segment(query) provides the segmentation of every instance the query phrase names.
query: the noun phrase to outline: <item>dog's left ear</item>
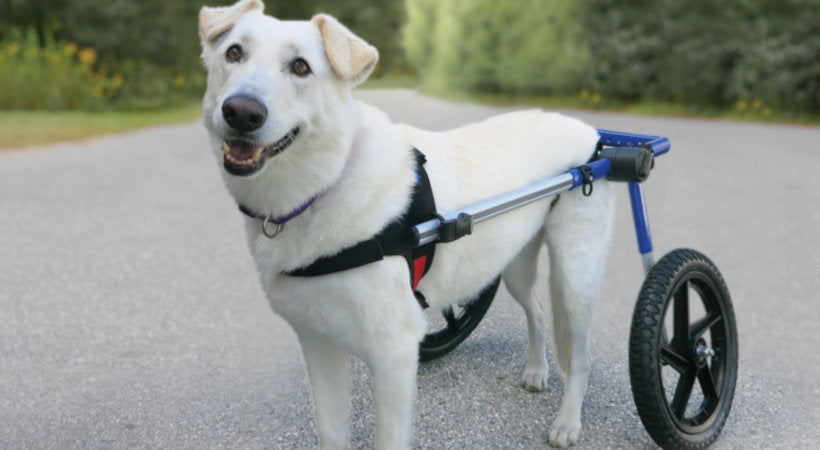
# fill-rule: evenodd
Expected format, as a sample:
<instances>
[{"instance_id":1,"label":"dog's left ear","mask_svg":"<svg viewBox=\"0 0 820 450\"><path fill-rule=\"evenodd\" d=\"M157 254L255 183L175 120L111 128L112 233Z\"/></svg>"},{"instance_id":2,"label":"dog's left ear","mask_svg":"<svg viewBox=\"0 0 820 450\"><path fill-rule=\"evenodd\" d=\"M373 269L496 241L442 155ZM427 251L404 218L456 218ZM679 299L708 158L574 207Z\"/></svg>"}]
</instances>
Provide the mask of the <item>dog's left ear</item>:
<instances>
[{"instance_id":1,"label":"dog's left ear","mask_svg":"<svg viewBox=\"0 0 820 450\"><path fill-rule=\"evenodd\" d=\"M334 18L325 14L319 14L310 19L320 30L325 51L334 70L340 78L358 84L364 81L371 73L375 67L379 56L377 49L356 35Z\"/></svg>"}]
</instances>

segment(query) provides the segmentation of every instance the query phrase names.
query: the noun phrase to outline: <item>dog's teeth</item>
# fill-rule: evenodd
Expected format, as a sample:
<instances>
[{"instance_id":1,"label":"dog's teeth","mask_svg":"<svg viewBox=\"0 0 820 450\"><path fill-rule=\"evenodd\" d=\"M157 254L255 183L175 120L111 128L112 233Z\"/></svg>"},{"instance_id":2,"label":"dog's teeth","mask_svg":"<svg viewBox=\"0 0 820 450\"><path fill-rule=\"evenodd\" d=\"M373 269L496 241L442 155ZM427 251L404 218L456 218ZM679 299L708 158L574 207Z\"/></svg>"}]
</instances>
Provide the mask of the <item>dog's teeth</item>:
<instances>
[{"instance_id":1,"label":"dog's teeth","mask_svg":"<svg viewBox=\"0 0 820 450\"><path fill-rule=\"evenodd\" d=\"M223 140L222 149L223 151L226 155L230 155L230 147L227 142L224 142Z\"/></svg>"}]
</instances>

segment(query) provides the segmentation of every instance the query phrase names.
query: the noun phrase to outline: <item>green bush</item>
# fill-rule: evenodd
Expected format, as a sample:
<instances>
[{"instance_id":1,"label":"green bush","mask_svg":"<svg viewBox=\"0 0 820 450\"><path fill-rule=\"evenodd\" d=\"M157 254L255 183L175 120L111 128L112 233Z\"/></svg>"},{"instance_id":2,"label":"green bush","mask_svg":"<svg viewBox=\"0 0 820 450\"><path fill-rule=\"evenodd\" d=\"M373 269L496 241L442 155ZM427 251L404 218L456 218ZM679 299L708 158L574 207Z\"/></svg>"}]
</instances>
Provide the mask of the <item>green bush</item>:
<instances>
[{"instance_id":1,"label":"green bush","mask_svg":"<svg viewBox=\"0 0 820 450\"><path fill-rule=\"evenodd\" d=\"M538 94L578 94L586 104L656 102L679 104L697 110L720 108L769 114L774 110L796 114L820 112L820 4L817 0L586 0L519 0L511 3L489 0L405 0L407 20L401 39L409 60L419 71L425 88L435 92L457 91Z\"/></svg>"},{"instance_id":2,"label":"green bush","mask_svg":"<svg viewBox=\"0 0 820 450\"><path fill-rule=\"evenodd\" d=\"M586 76L586 84L606 98L632 102L648 100L678 103L701 108L717 107L743 110L755 108L765 113L773 108L785 112L820 112L820 20L820 3L809 0L700 0L689 2L674 0L583 0L585 27L597 31L586 35L595 60Z\"/></svg>"},{"instance_id":3,"label":"green bush","mask_svg":"<svg viewBox=\"0 0 820 450\"><path fill-rule=\"evenodd\" d=\"M754 44L746 48L739 56L728 79L727 96L735 101L736 108L740 110L773 108L781 111L797 113L803 111L820 112L820 29L811 32L795 27L785 32L762 38Z\"/></svg>"},{"instance_id":4,"label":"green bush","mask_svg":"<svg viewBox=\"0 0 820 450\"><path fill-rule=\"evenodd\" d=\"M93 109L111 108L144 110L184 104L201 97L204 87L204 71L201 65L197 23L198 10L204 5L215 6L232 4L236 0L153 0L101 2L97 0L0 0L0 42L5 60L0 63L0 108ZM350 0L343 2L328 0L267 0L267 12L282 18L308 19L317 12L326 11L339 17L349 27L379 48L381 56L378 70L402 71L406 67L397 32L403 20L403 3L392 0ZM92 63L82 63L61 54L62 62L50 60L70 41L89 55L92 50L96 56ZM21 34L13 29L32 30ZM10 45L15 55L7 51Z\"/></svg>"},{"instance_id":5,"label":"green bush","mask_svg":"<svg viewBox=\"0 0 820 450\"><path fill-rule=\"evenodd\" d=\"M112 98L116 96L124 81L121 75L111 75L104 66L96 65L98 58L97 52L90 48L81 48L75 43L57 43L48 36L45 46L41 47L33 30L24 33L19 30L10 34L11 38L0 43L0 109L33 109L37 110L78 109L97 110L105 107Z\"/></svg>"}]
</instances>

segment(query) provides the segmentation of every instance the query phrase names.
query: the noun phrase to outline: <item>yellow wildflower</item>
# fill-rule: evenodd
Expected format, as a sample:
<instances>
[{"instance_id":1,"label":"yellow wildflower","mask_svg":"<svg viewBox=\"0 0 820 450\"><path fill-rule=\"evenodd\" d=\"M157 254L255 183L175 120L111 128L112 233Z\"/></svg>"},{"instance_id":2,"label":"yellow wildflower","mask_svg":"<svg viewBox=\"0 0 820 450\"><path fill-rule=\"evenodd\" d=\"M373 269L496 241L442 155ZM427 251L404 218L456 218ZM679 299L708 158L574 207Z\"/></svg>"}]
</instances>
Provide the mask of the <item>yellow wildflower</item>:
<instances>
[{"instance_id":1,"label":"yellow wildflower","mask_svg":"<svg viewBox=\"0 0 820 450\"><path fill-rule=\"evenodd\" d=\"M64 45L63 49L64 53L68 55L74 55L78 52L79 48L77 44L73 42L70 42Z\"/></svg>"},{"instance_id":2,"label":"yellow wildflower","mask_svg":"<svg viewBox=\"0 0 820 450\"><path fill-rule=\"evenodd\" d=\"M602 98L601 94L596 92L597 93L593 93L590 99L593 105L596 105L600 103L602 99Z\"/></svg>"},{"instance_id":3,"label":"yellow wildflower","mask_svg":"<svg viewBox=\"0 0 820 450\"><path fill-rule=\"evenodd\" d=\"M78 56L79 60L83 63L89 65L93 64L97 59L97 53L94 49L90 48L86 48L79 51Z\"/></svg>"}]
</instances>

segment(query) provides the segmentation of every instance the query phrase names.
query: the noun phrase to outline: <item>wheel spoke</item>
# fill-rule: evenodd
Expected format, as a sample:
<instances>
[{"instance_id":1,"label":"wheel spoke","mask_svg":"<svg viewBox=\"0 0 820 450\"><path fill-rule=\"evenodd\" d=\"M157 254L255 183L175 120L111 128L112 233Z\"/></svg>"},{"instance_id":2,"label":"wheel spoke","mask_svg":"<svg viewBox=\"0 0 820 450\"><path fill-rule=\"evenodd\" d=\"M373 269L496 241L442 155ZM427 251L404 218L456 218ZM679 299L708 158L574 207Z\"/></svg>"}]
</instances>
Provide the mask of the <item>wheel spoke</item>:
<instances>
[{"instance_id":1,"label":"wheel spoke","mask_svg":"<svg viewBox=\"0 0 820 450\"><path fill-rule=\"evenodd\" d=\"M689 334L689 282L685 282L674 295L674 318L673 328L674 332L673 339L673 346L679 349L688 347L690 337Z\"/></svg>"},{"instance_id":2,"label":"wheel spoke","mask_svg":"<svg viewBox=\"0 0 820 450\"><path fill-rule=\"evenodd\" d=\"M722 320L722 316L718 313L714 313L708 315L697 321L692 324L689 329L689 333L692 339L697 339L712 327Z\"/></svg>"},{"instance_id":3,"label":"wheel spoke","mask_svg":"<svg viewBox=\"0 0 820 450\"><path fill-rule=\"evenodd\" d=\"M698 373L698 380L700 384L703 394L705 398L713 400L718 398L717 388L715 384L711 369L708 366L701 369Z\"/></svg>"},{"instance_id":4,"label":"wheel spoke","mask_svg":"<svg viewBox=\"0 0 820 450\"><path fill-rule=\"evenodd\" d=\"M694 371L690 370L681 374L674 395L671 406L673 412L678 419L683 419L694 385L696 377Z\"/></svg>"},{"instance_id":5,"label":"wheel spoke","mask_svg":"<svg viewBox=\"0 0 820 450\"><path fill-rule=\"evenodd\" d=\"M458 326L454 312L452 307L448 307L442 311L442 313L447 323L447 328L454 331L458 329Z\"/></svg>"},{"instance_id":6,"label":"wheel spoke","mask_svg":"<svg viewBox=\"0 0 820 450\"><path fill-rule=\"evenodd\" d=\"M666 363L676 371L682 375L692 370L692 364L687 358L670 345L662 344L661 346L660 355L662 362Z\"/></svg>"}]
</instances>

